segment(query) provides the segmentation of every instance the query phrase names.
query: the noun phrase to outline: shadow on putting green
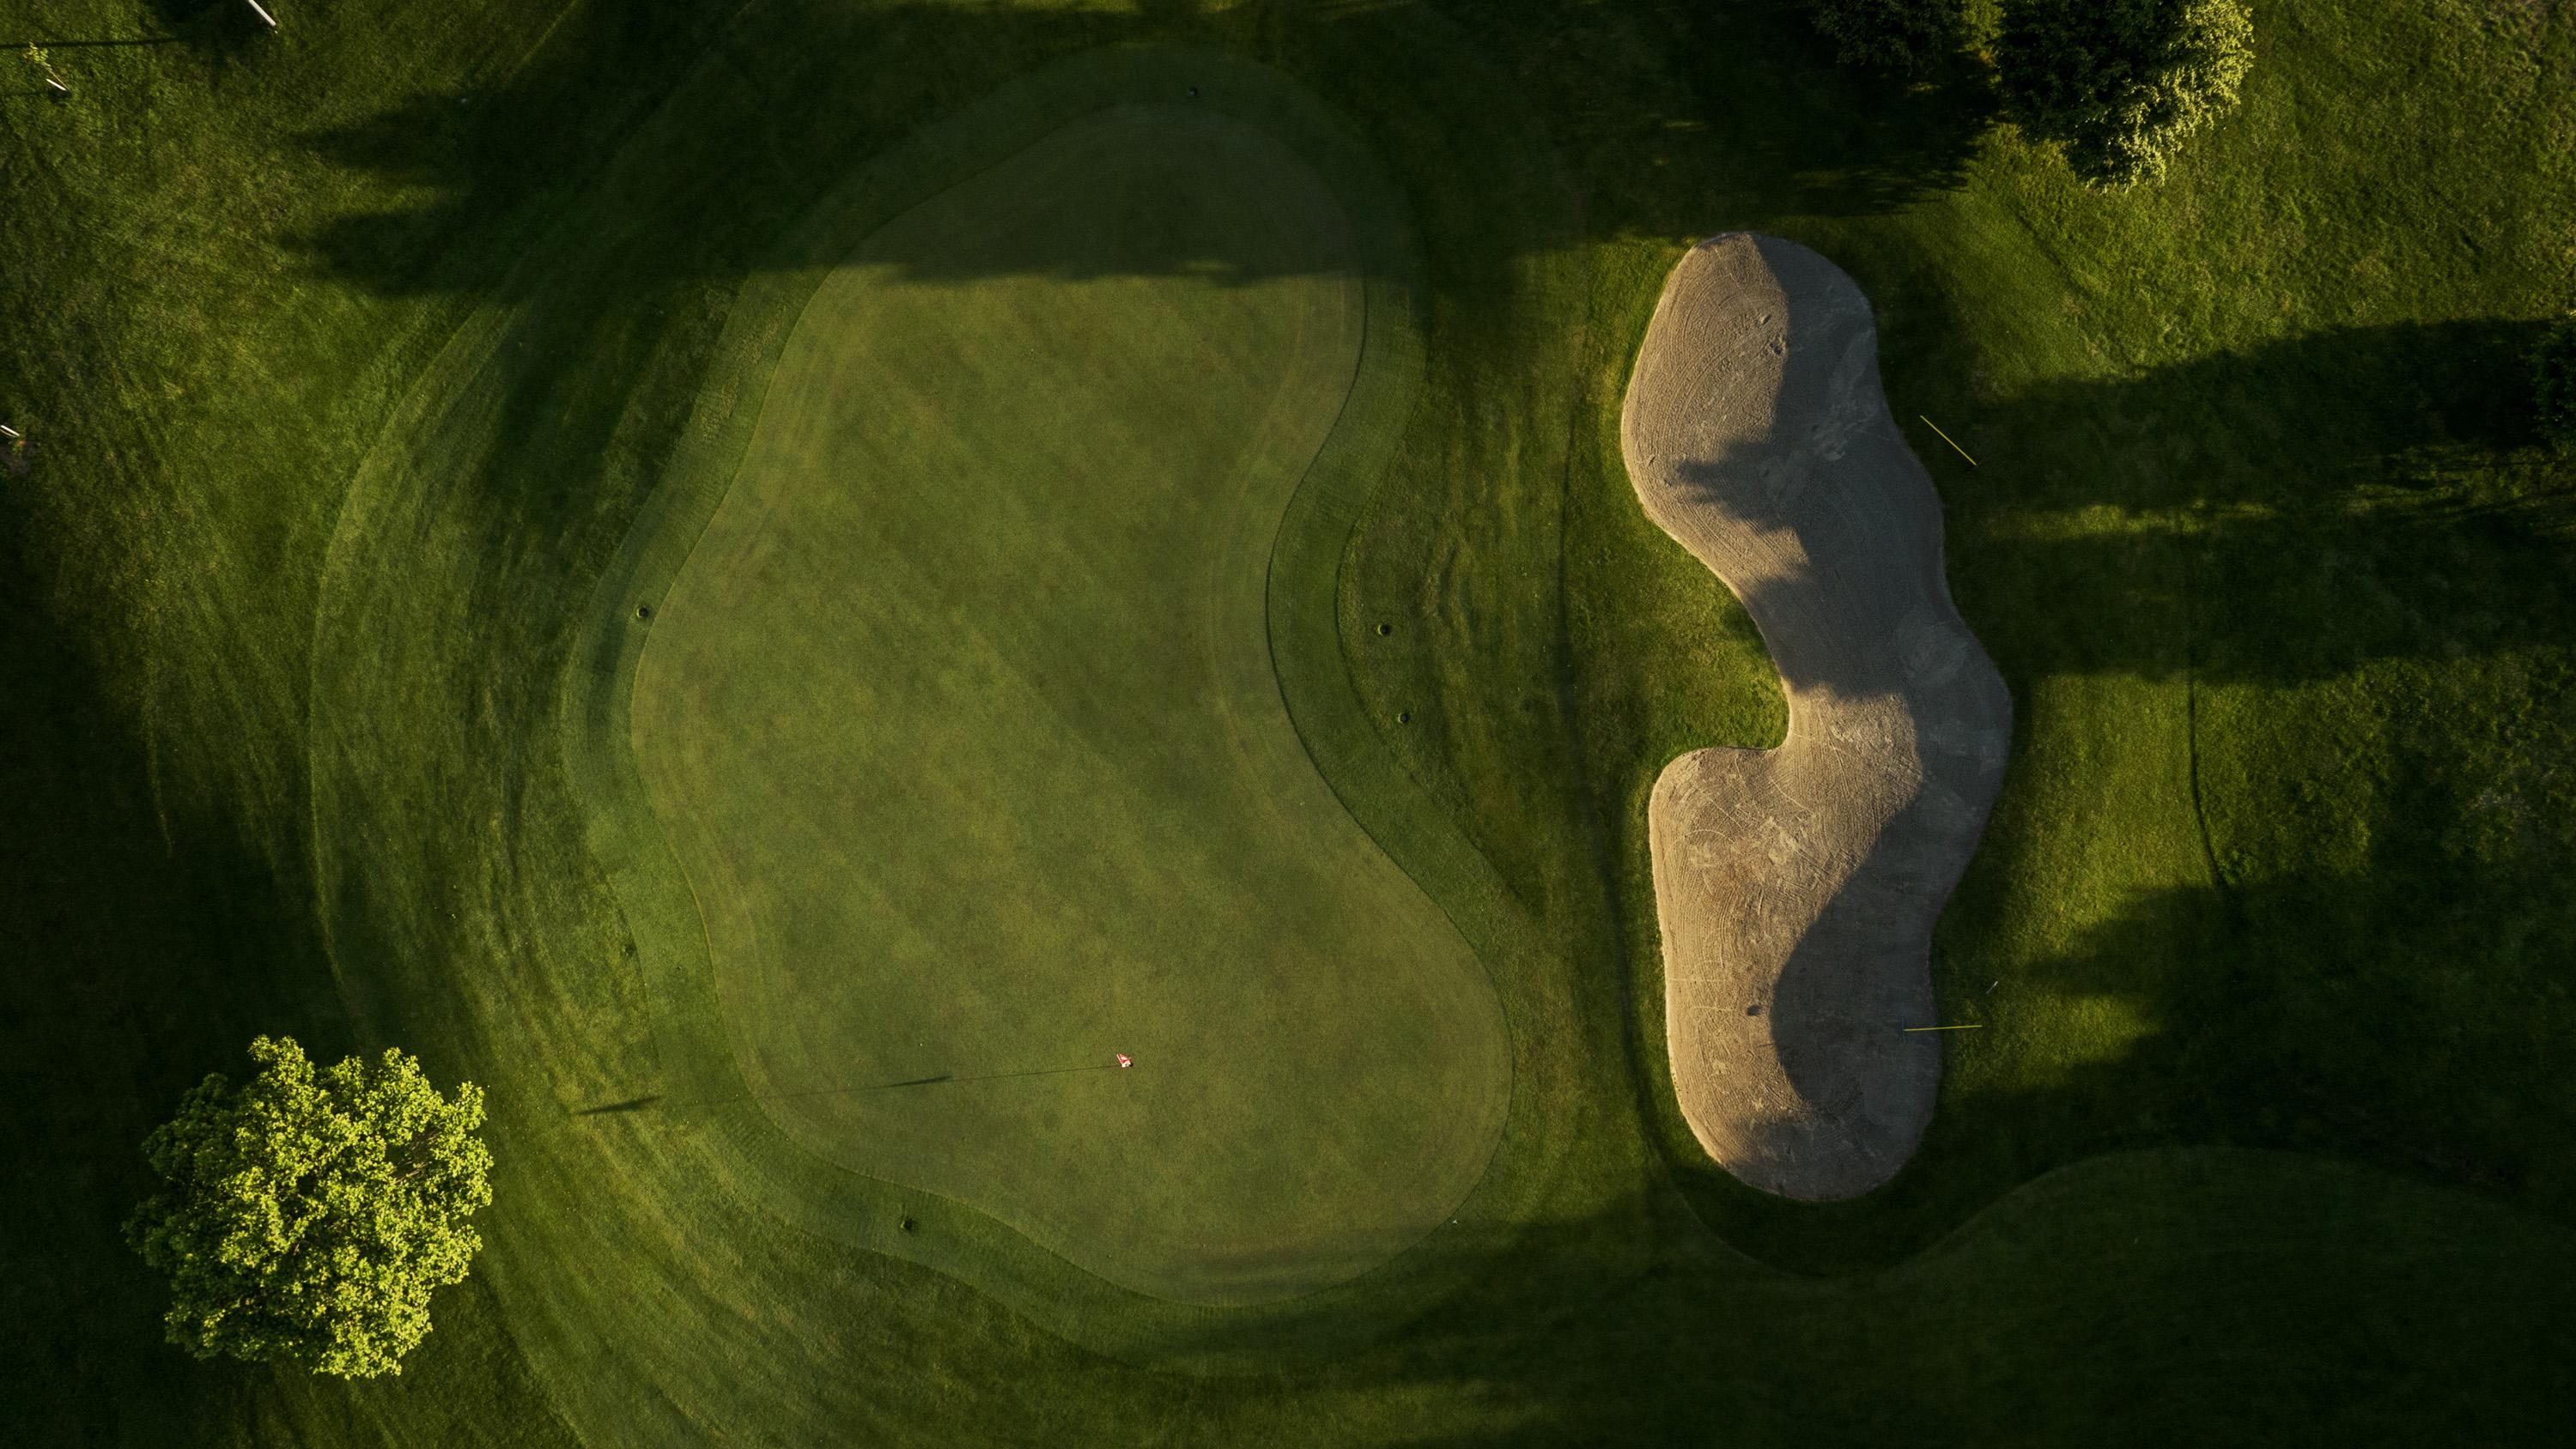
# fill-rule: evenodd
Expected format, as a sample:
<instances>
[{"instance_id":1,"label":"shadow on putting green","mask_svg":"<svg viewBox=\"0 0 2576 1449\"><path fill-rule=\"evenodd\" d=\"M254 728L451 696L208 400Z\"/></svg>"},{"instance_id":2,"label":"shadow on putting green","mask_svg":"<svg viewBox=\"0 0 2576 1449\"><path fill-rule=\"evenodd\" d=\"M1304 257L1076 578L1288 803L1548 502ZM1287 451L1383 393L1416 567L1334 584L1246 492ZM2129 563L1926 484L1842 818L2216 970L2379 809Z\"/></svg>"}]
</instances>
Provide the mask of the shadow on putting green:
<instances>
[{"instance_id":1,"label":"shadow on putting green","mask_svg":"<svg viewBox=\"0 0 2576 1449\"><path fill-rule=\"evenodd\" d=\"M1962 59L1904 84L1837 67L1802 7L1780 3L1636 18L1635 43L1695 58L1659 89L1640 93L1627 75L1581 76L1580 51L1559 53L1573 70L1530 83L1626 88L1620 107L1570 106L1571 132L1545 135L1470 31L1421 7L1155 4L1136 11L1022 11L918 5L866 9L795 0L738 16L669 9L577 12L541 57L504 88L412 97L365 122L309 134L304 143L331 164L413 184L425 199L402 210L348 216L295 241L318 270L386 293L510 294L516 253L458 244L493 227L544 227L550 214L605 203L600 234L650 235L625 281L631 296L803 262L774 248L795 217L841 177L938 117L933 91L906 73L945 65L995 86L1076 52L1144 41L1235 49L1334 86L1323 98L1365 129L1440 112L1481 112L1509 163L1554 172L1563 152L1598 181L1584 200L1594 234L1690 235L1747 212L1858 216L1895 210L1957 185L1993 110L1982 70ZM1047 273L1089 263L1075 234L1031 231L1018 252L978 251L975 274ZM1179 252L1121 258L1122 268L1253 275L1247 257ZM1487 231L1466 247L1553 250L1566 236ZM633 136L658 126L649 169L602 167ZM903 261L925 279L968 276L955 253L929 251ZM1821 120L1790 127L1738 123L1784 105ZM673 54L695 61L665 88L633 87L634 75L668 75ZM1523 21L1577 36L1593 21L1572 15ZM869 57L907 55L906 71L871 72ZM1491 160L1466 149L1449 158L1471 168ZM971 82L950 78L944 94L971 93Z\"/></svg>"}]
</instances>

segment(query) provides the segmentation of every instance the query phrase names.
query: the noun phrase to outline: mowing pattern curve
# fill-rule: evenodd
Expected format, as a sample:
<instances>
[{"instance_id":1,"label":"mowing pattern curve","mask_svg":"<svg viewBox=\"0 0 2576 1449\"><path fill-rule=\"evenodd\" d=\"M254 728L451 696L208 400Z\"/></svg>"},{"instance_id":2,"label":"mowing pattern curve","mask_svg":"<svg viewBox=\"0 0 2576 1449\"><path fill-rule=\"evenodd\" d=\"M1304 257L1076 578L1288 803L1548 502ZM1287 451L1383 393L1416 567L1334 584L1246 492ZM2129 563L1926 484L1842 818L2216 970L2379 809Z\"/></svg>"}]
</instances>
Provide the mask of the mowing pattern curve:
<instances>
[{"instance_id":1,"label":"mowing pattern curve","mask_svg":"<svg viewBox=\"0 0 2576 1449\"><path fill-rule=\"evenodd\" d=\"M1491 1156L1509 1075L1499 1007L1468 942L1344 809L1303 748L1273 671L1266 584L1283 513L1352 397L1368 323L1366 273L1340 198L1289 145L1206 106L1125 104L1092 113L928 199L870 235L822 281L789 333L731 488L654 612L634 682L632 744L644 786L698 897L720 1005L746 1092L804 1150L846 1168L975 1204L1113 1283L1183 1302L1241 1304L1302 1294L1374 1267L1444 1220Z\"/></svg>"}]
</instances>

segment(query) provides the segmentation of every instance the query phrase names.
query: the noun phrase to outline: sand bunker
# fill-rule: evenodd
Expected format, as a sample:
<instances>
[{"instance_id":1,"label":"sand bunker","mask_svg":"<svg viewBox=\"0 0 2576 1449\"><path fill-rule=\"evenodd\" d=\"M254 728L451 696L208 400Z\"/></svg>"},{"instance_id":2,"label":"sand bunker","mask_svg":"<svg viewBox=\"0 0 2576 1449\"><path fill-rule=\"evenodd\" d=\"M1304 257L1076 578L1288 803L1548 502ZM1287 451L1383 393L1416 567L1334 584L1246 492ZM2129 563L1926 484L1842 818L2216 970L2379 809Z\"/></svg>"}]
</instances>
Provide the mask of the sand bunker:
<instances>
[{"instance_id":1,"label":"sand bunker","mask_svg":"<svg viewBox=\"0 0 2576 1449\"><path fill-rule=\"evenodd\" d=\"M1659 777L1649 808L1654 877L1664 949L1670 1057L1681 1108L1709 1154L1746 1183L1794 1198L1835 1200L1885 1183L1916 1149L1936 1100L1942 1036L1903 1030L1935 1023L1927 960L1931 928L1977 842L2002 773L2010 735L2010 701L1999 675L1951 604L1941 568L1941 507L1927 474L1888 416L1878 377L1873 316L1858 285L1816 252L1775 238L1730 233L1691 250L1670 276L1631 379L1623 416L1623 453L1647 513L1716 573L1747 606L1785 680L1788 738L1776 751L1708 749L1677 758Z\"/></svg>"}]
</instances>

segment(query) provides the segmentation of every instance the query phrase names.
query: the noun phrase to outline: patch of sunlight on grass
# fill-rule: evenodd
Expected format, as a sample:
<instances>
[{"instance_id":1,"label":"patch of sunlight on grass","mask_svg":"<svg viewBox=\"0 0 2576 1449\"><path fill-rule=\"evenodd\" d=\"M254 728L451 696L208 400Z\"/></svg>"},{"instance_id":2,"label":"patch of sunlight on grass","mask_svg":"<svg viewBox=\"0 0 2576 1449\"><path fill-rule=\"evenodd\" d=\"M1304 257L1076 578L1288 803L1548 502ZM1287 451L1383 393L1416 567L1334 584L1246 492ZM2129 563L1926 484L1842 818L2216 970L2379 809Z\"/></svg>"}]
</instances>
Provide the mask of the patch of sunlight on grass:
<instances>
[{"instance_id":1,"label":"patch of sunlight on grass","mask_svg":"<svg viewBox=\"0 0 2576 1449\"><path fill-rule=\"evenodd\" d=\"M1955 1091L2017 1093L2061 1084L2080 1065L2117 1059L2155 1030L2199 967L2199 918L2214 899L2192 809L2186 691L2176 682L2104 676L2048 679L2029 689L2023 709L2024 744L1988 835L1993 849L1971 870L2003 872L1968 884L1971 901L1982 886L1996 887L1986 924L1951 930L1946 941L1953 980L1966 984L1963 1017L1991 1024L1949 1072Z\"/></svg>"},{"instance_id":2,"label":"patch of sunlight on grass","mask_svg":"<svg viewBox=\"0 0 2576 1449\"><path fill-rule=\"evenodd\" d=\"M2125 1060L2147 1039L2165 1031L2166 1023L2141 996L2121 992L2055 991L2044 989L2030 993L2001 1012L1993 1030L2011 1039L2020 1057L2019 1088L2068 1084L2080 1069Z\"/></svg>"},{"instance_id":3,"label":"patch of sunlight on grass","mask_svg":"<svg viewBox=\"0 0 2576 1449\"><path fill-rule=\"evenodd\" d=\"M2027 543L2052 543L2109 538L2192 537L2227 524L2271 521L2280 517L2280 510L2265 504L2239 503L2221 506L2197 505L2139 510L2102 503L2069 510L2024 510L2003 513L1982 523L1979 530L1990 540Z\"/></svg>"}]
</instances>

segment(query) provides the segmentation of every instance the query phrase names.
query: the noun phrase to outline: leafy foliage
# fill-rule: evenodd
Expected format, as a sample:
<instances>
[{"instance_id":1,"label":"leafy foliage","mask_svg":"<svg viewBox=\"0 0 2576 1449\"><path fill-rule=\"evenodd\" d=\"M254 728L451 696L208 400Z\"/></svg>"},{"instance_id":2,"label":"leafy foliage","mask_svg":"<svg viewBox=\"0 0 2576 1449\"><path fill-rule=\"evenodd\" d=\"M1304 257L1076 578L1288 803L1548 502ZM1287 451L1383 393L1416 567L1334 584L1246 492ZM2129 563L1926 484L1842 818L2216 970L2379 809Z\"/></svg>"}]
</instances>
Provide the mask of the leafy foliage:
<instances>
[{"instance_id":1,"label":"leafy foliage","mask_svg":"<svg viewBox=\"0 0 2576 1449\"><path fill-rule=\"evenodd\" d=\"M2545 333L2533 351L2532 363L2539 424L2542 434L2564 451L2576 453L2576 314L2570 314Z\"/></svg>"},{"instance_id":2,"label":"leafy foliage","mask_svg":"<svg viewBox=\"0 0 2576 1449\"><path fill-rule=\"evenodd\" d=\"M292 1039L261 1037L249 1049L261 1072L236 1092L222 1075L211 1075L187 1094L175 1119L150 1134L144 1149L165 1187L144 1203L128 1227L129 1239L146 1260L170 1275L174 1300L164 1319L171 1341L204 1358L290 1359L322 1373L362 1378L399 1370L399 1360L428 1333L430 1293L464 1278L481 1239L465 1220L489 1201L489 1151L474 1134L483 1121L482 1094L468 1082L443 1099L410 1056L391 1049L372 1061L352 1056L318 1073Z\"/></svg>"},{"instance_id":3,"label":"leafy foliage","mask_svg":"<svg viewBox=\"0 0 2576 1449\"><path fill-rule=\"evenodd\" d=\"M2124 185L2159 177L2188 136L2233 107L2252 60L2252 22L2241 0L2008 0L1995 49L2000 85L2007 110L2030 137L2059 145L2076 174L2094 185Z\"/></svg>"},{"instance_id":4,"label":"leafy foliage","mask_svg":"<svg viewBox=\"0 0 2576 1449\"><path fill-rule=\"evenodd\" d=\"M1813 0L1813 18L1818 29L1836 43L1839 58L1846 63L1893 69L1915 69L1956 48L1964 33L1964 7L1960 0Z\"/></svg>"}]
</instances>

